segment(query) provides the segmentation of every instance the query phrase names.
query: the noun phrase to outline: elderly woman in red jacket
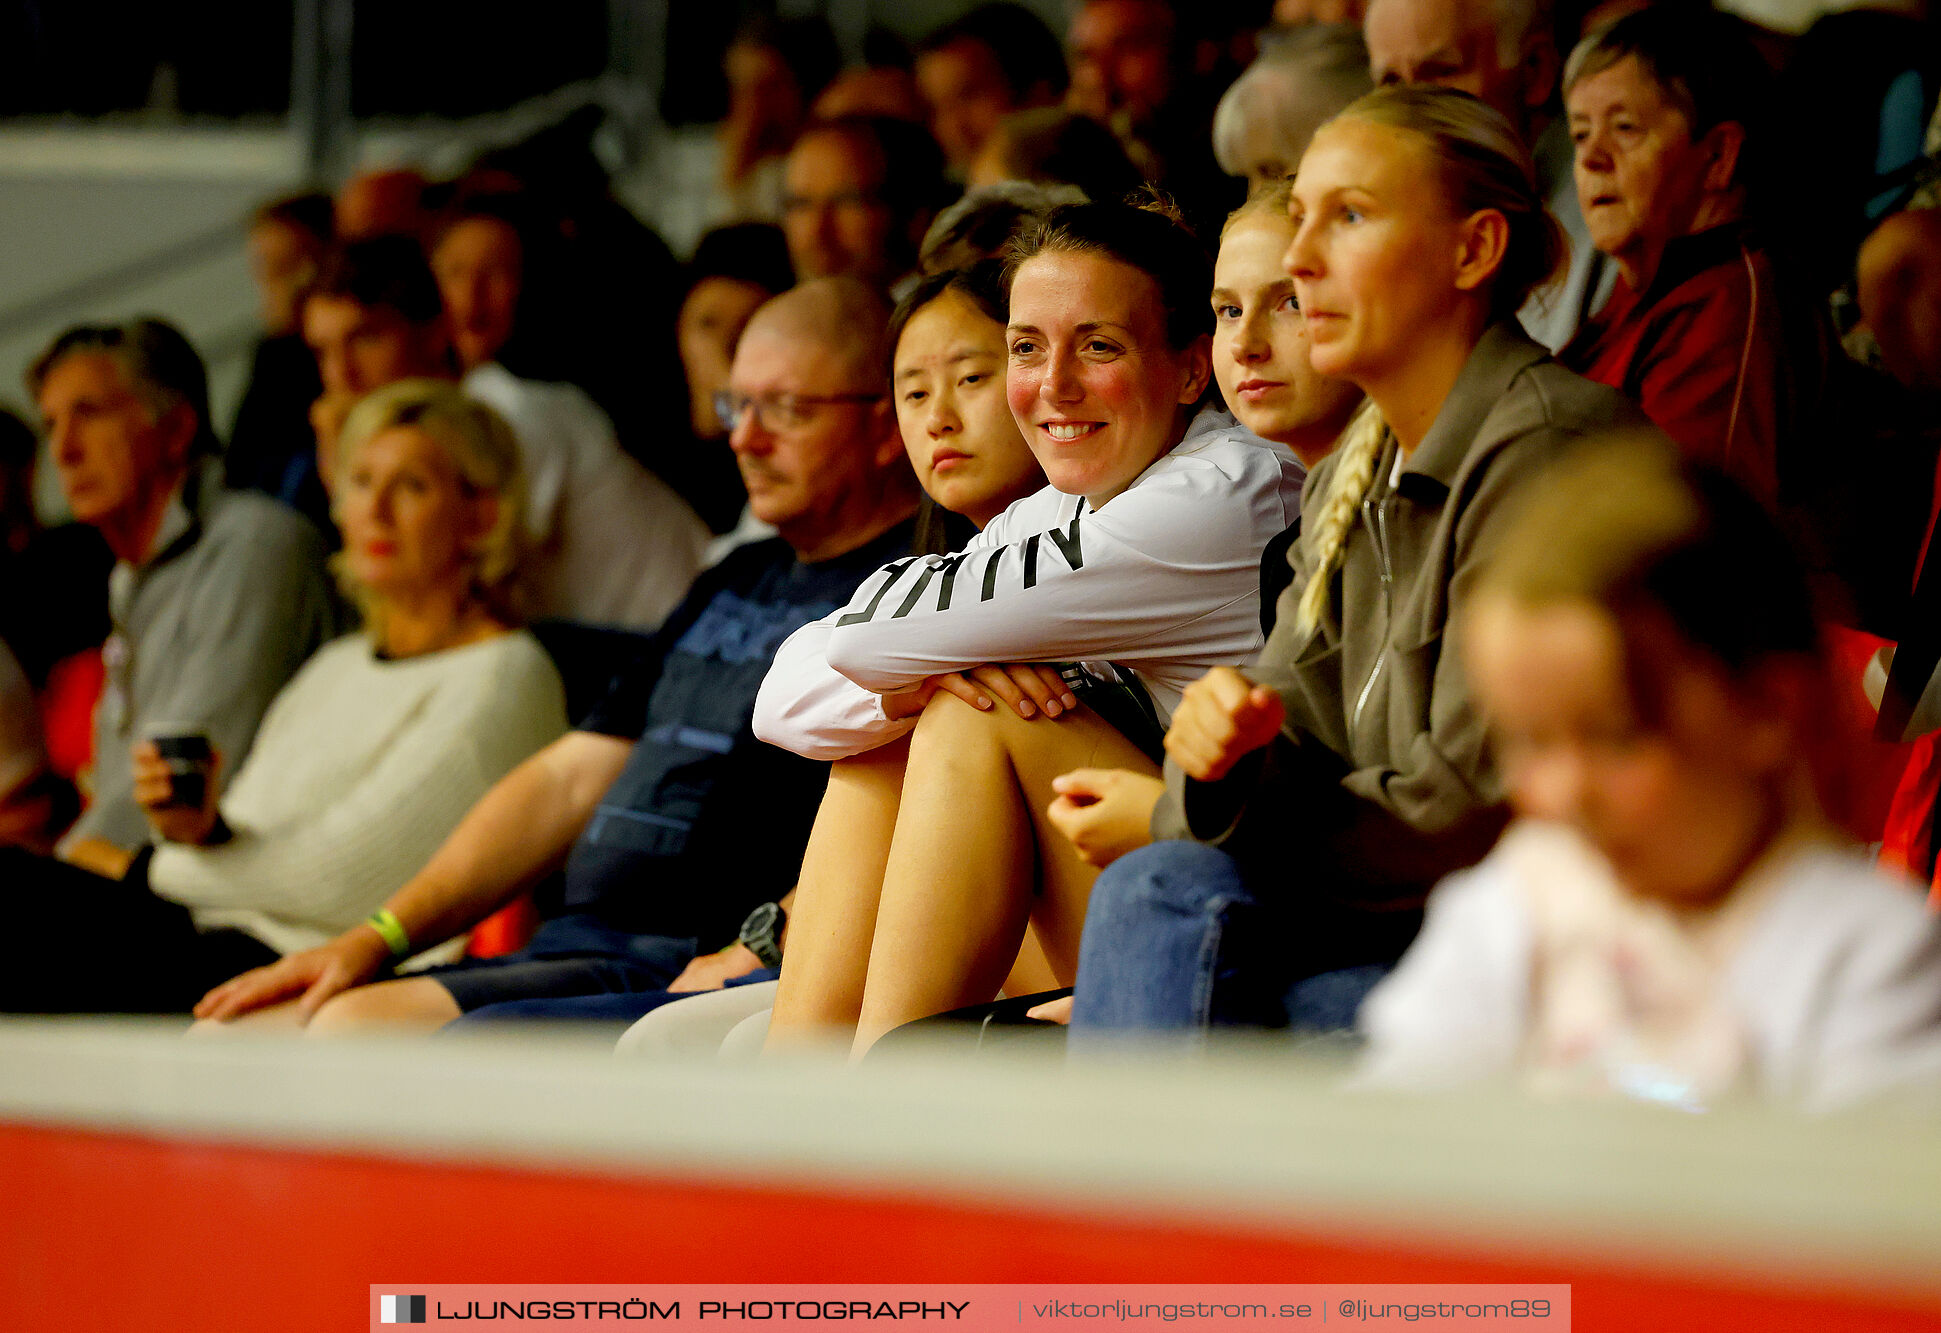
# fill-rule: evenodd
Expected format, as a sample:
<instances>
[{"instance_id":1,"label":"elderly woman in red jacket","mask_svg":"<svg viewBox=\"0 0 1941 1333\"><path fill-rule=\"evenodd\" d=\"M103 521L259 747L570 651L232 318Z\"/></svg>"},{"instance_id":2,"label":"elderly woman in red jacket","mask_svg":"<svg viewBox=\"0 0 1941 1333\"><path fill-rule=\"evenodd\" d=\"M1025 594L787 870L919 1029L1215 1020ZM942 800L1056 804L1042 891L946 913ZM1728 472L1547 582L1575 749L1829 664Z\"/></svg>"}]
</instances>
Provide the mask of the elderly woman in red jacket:
<instances>
[{"instance_id":1,"label":"elderly woman in red jacket","mask_svg":"<svg viewBox=\"0 0 1941 1333\"><path fill-rule=\"evenodd\" d=\"M1571 54L1565 70L1565 101L1575 148L1575 182L1591 240L1618 268L1619 282L1608 302L1559 356L1566 365L1626 393L1689 454L1724 468L1772 508L1779 504L1785 442L1804 428L1817 409L1827 344L1809 309L1780 296L1771 256L1748 225L1748 196L1768 74L1737 19L1688 11L1638 11L1586 37Z\"/></svg>"}]
</instances>

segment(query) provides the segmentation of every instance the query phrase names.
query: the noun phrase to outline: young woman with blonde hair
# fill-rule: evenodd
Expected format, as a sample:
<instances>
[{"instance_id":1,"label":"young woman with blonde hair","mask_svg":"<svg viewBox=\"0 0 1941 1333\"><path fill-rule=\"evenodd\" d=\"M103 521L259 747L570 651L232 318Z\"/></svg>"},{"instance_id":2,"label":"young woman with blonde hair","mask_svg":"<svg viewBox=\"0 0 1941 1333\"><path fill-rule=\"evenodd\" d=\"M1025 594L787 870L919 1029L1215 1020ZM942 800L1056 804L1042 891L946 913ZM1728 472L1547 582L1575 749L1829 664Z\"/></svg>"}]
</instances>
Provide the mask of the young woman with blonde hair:
<instances>
[{"instance_id":1,"label":"young woman with blonde hair","mask_svg":"<svg viewBox=\"0 0 1941 1333\"><path fill-rule=\"evenodd\" d=\"M1344 968L1390 964L1414 933L1423 896L1439 876L1482 855L1503 825L1503 793L1455 651L1444 648L1503 507L1577 437L1615 425L1648 426L1617 394L1560 368L1515 325L1515 311L1555 272L1564 249L1556 223L1544 211L1529 155L1506 119L1469 95L1437 88L1384 88L1355 102L1317 133L1294 180L1290 210L1295 235L1285 257L1309 330L1313 369L1357 384L1368 399L1334 453L1309 476L1289 584L1264 653L1251 669L1216 669L1187 689L1166 738L1168 791L1155 814L1154 832L1171 839L1122 857L1099 880L1088 920L1072 1021L1084 1029L1196 1029L1209 1023L1337 1025L1373 977L1360 977L1318 1009L1300 983Z\"/></svg>"}]
</instances>

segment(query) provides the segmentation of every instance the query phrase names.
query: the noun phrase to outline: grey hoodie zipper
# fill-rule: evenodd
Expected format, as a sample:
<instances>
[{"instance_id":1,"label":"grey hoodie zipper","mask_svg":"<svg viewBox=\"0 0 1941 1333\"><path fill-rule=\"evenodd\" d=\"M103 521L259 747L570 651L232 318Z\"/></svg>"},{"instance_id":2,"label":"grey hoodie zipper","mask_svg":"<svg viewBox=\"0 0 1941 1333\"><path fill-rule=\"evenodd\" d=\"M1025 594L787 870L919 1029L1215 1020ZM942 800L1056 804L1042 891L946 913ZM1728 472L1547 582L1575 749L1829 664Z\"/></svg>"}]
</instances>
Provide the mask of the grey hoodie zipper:
<instances>
[{"instance_id":1,"label":"grey hoodie zipper","mask_svg":"<svg viewBox=\"0 0 1941 1333\"><path fill-rule=\"evenodd\" d=\"M1375 542L1383 593L1384 617L1382 646L1356 701L1351 722L1351 732L1358 729L1362 712L1385 663L1389 634L1389 627L1393 612L1392 599L1393 574L1386 533L1386 507L1389 495L1386 490L1379 501L1364 498L1361 508L1363 520Z\"/></svg>"}]
</instances>

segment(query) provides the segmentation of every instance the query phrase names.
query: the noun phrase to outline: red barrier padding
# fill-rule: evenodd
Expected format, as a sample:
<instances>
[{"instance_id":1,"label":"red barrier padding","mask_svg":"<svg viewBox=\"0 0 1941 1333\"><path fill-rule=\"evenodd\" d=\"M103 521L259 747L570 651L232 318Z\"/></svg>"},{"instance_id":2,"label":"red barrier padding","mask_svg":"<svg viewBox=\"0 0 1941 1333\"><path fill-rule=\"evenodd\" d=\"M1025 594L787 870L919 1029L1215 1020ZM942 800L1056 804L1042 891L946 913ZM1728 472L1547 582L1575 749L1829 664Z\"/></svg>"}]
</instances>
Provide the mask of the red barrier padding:
<instances>
[{"instance_id":1,"label":"red barrier padding","mask_svg":"<svg viewBox=\"0 0 1941 1333\"><path fill-rule=\"evenodd\" d=\"M1812 1330L1816 1333L1933 1333L1941 1308L1923 1293L1803 1286L1781 1271L1766 1280L1706 1269L1703 1254L1678 1255L1683 1274L1540 1254L1507 1258L1459 1235L1407 1242L1305 1232L1237 1218L1226 1224L1037 1206L788 1183L774 1186L414 1161L0 1124L0 1325L11 1332L239 1329L300 1333L364 1326L372 1282L399 1286L460 1282L1428 1282L1570 1282L1577 1329Z\"/></svg>"}]
</instances>

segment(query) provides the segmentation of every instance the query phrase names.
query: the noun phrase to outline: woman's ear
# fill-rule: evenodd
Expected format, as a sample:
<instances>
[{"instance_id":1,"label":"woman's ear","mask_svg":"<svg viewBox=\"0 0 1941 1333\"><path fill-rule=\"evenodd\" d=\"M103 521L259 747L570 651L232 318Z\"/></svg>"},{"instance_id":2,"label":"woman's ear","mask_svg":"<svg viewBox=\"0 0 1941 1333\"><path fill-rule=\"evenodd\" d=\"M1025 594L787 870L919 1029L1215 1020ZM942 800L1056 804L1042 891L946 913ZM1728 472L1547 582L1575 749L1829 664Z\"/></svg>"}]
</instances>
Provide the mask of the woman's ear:
<instances>
[{"instance_id":1,"label":"woman's ear","mask_svg":"<svg viewBox=\"0 0 1941 1333\"><path fill-rule=\"evenodd\" d=\"M1180 355L1181 385L1177 402L1185 406L1197 403L1204 394L1211 379L1211 334L1203 334L1195 339Z\"/></svg>"},{"instance_id":2,"label":"woman's ear","mask_svg":"<svg viewBox=\"0 0 1941 1333\"><path fill-rule=\"evenodd\" d=\"M180 467L187 464L200 428L199 418L193 408L182 402L177 402L161 413L156 422L164 443L165 460L171 467Z\"/></svg>"},{"instance_id":3,"label":"woman's ear","mask_svg":"<svg viewBox=\"0 0 1941 1333\"><path fill-rule=\"evenodd\" d=\"M1524 73L1523 102L1532 114L1539 113L1548 105L1556 89L1561 63L1555 43L1546 36L1541 39L1530 42L1519 63Z\"/></svg>"},{"instance_id":4,"label":"woman's ear","mask_svg":"<svg viewBox=\"0 0 1941 1333\"><path fill-rule=\"evenodd\" d=\"M1484 209L1470 215L1459 223L1454 285L1461 291L1477 291L1487 284L1502 267L1509 243L1509 224L1505 215L1494 209Z\"/></svg>"},{"instance_id":5,"label":"woman's ear","mask_svg":"<svg viewBox=\"0 0 1941 1333\"><path fill-rule=\"evenodd\" d=\"M1737 169L1745 138L1745 129L1739 122L1727 120L1712 127L1699 141L1706 155L1704 186L1707 191L1714 193L1726 193L1737 184Z\"/></svg>"}]
</instances>

